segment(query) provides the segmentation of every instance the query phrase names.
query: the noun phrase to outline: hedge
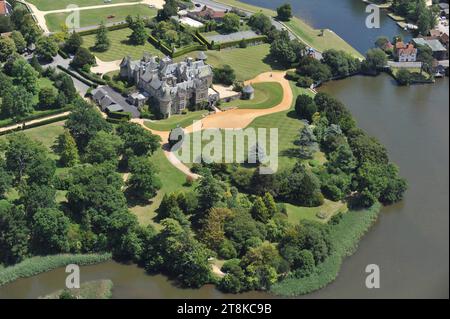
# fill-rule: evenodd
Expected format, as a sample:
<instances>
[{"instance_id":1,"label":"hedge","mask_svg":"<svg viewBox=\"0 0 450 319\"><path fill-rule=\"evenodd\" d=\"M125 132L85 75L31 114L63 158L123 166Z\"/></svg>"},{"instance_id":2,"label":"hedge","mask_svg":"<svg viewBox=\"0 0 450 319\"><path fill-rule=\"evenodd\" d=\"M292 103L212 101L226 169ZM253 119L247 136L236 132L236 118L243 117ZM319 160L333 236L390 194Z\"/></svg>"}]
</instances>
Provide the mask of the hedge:
<instances>
[{"instance_id":1,"label":"hedge","mask_svg":"<svg viewBox=\"0 0 450 319\"><path fill-rule=\"evenodd\" d=\"M58 65L57 68L77 79L83 83L94 88L97 88L98 85L96 83L92 83L92 82L86 79L77 73L66 68L60 65Z\"/></svg>"},{"instance_id":2,"label":"hedge","mask_svg":"<svg viewBox=\"0 0 450 319\"><path fill-rule=\"evenodd\" d=\"M262 35L260 36L232 41L228 42L224 42L219 44L216 44L215 47L217 47L217 46L221 49L232 47L239 46L239 44L243 42L247 44L252 43L257 43L262 42L267 43L268 41L268 37L264 35Z\"/></svg>"},{"instance_id":3,"label":"hedge","mask_svg":"<svg viewBox=\"0 0 450 319\"><path fill-rule=\"evenodd\" d=\"M66 111L70 111L73 107L72 105L68 105L63 108L57 109L53 109L39 112L39 113L32 114L24 118L19 122L14 122L13 119L4 120L0 125L0 127L5 127L20 123L34 120L50 116L55 115L66 112Z\"/></svg>"},{"instance_id":4,"label":"hedge","mask_svg":"<svg viewBox=\"0 0 450 319\"><path fill-rule=\"evenodd\" d=\"M128 28L128 23L121 23L107 27L105 28L109 31L113 31ZM96 34L99 27L96 28L84 31L76 32L81 36L85 36L89 35Z\"/></svg>"},{"instance_id":5,"label":"hedge","mask_svg":"<svg viewBox=\"0 0 450 319\"><path fill-rule=\"evenodd\" d=\"M209 40L207 39L198 31L196 31L195 36L195 37L200 43L208 46L208 48L211 48L211 42L207 41Z\"/></svg>"},{"instance_id":6,"label":"hedge","mask_svg":"<svg viewBox=\"0 0 450 319\"><path fill-rule=\"evenodd\" d=\"M77 74L78 73L85 78L94 83L101 85L105 85L108 83L95 74L89 73L84 71L80 69L76 69Z\"/></svg>"},{"instance_id":7,"label":"hedge","mask_svg":"<svg viewBox=\"0 0 450 319\"><path fill-rule=\"evenodd\" d=\"M17 127L7 130L5 130L0 132L0 136L5 135L23 130L29 129L42 126L61 121L65 120L70 116L66 114L67 115L63 115L48 119L30 124L26 125L21 125Z\"/></svg>"},{"instance_id":8,"label":"hedge","mask_svg":"<svg viewBox=\"0 0 450 319\"><path fill-rule=\"evenodd\" d=\"M80 266L85 265L89 265L104 262L110 260L113 256L109 253L105 253L103 254L82 254L74 255L66 254L43 256L38 256L27 259L18 264L0 270L0 286L4 285L20 278L24 278L29 277L61 267L63 267L69 264L76 264Z\"/></svg>"},{"instance_id":9,"label":"hedge","mask_svg":"<svg viewBox=\"0 0 450 319\"><path fill-rule=\"evenodd\" d=\"M128 121L124 118L120 119L108 117L107 116L106 121L113 124L120 124Z\"/></svg>"},{"instance_id":10,"label":"hedge","mask_svg":"<svg viewBox=\"0 0 450 319\"><path fill-rule=\"evenodd\" d=\"M129 112L108 112L108 117L112 118L113 119L119 119L129 121L131 118L131 113Z\"/></svg>"},{"instance_id":11,"label":"hedge","mask_svg":"<svg viewBox=\"0 0 450 319\"><path fill-rule=\"evenodd\" d=\"M170 57L175 58L187 53L195 51L205 51L207 50L207 46L200 44L193 44L195 45L186 46L172 53Z\"/></svg>"},{"instance_id":12,"label":"hedge","mask_svg":"<svg viewBox=\"0 0 450 319\"><path fill-rule=\"evenodd\" d=\"M66 52L61 49L60 48L58 52L59 54L62 58L67 59L69 58L69 56Z\"/></svg>"},{"instance_id":13,"label":"hedge","mask_svg":"<svg viewBox=\"0 0 450 319\"><path fill-rule=\"evenodd\" d=\"M172 50L170 49L158 39L151 35L149 35L148 41L160 50L165 54L171 56L172 54Z\"/></svg>"}]
</instances>

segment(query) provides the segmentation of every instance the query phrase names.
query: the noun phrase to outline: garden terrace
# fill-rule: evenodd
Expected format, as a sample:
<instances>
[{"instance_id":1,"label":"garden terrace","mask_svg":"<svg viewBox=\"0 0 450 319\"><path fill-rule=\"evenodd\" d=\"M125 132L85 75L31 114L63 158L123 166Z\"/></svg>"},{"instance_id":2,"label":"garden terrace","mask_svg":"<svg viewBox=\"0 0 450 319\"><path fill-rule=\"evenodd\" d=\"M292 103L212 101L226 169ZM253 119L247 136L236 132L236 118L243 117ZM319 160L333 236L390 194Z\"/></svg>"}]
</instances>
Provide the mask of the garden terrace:
<instances>
[{"instance_id":1,"label":"garden terrace","mask_svg":"<svg viewBox=\"0 0 450 319\"><path fill-rule=\"evenodd\" d=\"M124 56L129 55L133 60L137 60L142 58L144 52L148 52L152 55L156 55L163 56L162 52L160 51L154 46L149 42L147 42L143 45L135 45L129 42L128 36L132 34L132 30L128 28L124 28L119 30L109 31L108 36L111 42L111 46L107 51L103 52L97 52L92 49L95 43L96 36L95 34L83 36L84 41L83 46L91 50L93 54L101 60L106 62L119 60L123 59Z\"/></svg>"}]
</instances>

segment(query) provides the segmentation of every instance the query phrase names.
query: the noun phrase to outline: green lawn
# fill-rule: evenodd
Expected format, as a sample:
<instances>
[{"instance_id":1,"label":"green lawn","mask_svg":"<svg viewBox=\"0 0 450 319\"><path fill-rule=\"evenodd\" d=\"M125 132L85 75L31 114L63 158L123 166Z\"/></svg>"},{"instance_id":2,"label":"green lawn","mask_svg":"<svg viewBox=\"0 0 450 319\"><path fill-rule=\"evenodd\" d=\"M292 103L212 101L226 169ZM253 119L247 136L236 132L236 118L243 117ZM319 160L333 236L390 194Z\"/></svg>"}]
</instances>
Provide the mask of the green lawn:
<instances>
[{"instance_id":1,"label":"green lawn","mask_svg":"<svg viewBox=\"0 0 450 319\"><path fill-rule=\"evenodd\" d=\"M343 50L359 58L363 58L361 54L335 33L327 29L325 30L324 37L320 35L320 31L313 28L298 18L294 17L288 22L286 24L289 28L309 45L320 51L323 51L329 49L338 49ZM215 1L245 9L254 12L262 11L264 14L275 17L276 15L276 11L247 4L237 0L217 0Z\"/></svg>"},{"instance_id":2,"label":"green lawn","mask_svg":"<svg viewBox=\"0 0 450 319\"><path fill-rule=\"evenodd\" d=\"M254 99L250 100L235 100L228 103L223 103L220 108L236 107L246 109L262 109L271 108L281 103L283 96L283 90L280 84L276 82L267 82L265 83L257 83L253 85L255 91L255 95Z\"/></svg>"},{"instance_id":3,"label":"green lawn","mask_svg":"<svg viewBox=\"0 0 450 319\"><path fill-rule=\"evenodd\" d=\"M325 200L325 202L322 206L318 207L303 207L297 206L287 203L285 204L286 206L288 217L288 221L293 224L298 224L302 220L308 220L315 221L323 223L328 222L330 218L340 212L346 212L348 209L346 204L342 202L334 202L329 200ZM320 218L316 215L319 213L324 214L325 218Z\"/></svg>"},{"instance_id":4,"label":"green lawn","mask_svg":"<svg viewBox=\"0 0 450 319\"><path fill-rule=\"evenodd\" d=\"M46 125L33 128L22 131L23 133L32 139L40 142L51 152L52 152L51 148L56 140L57 136L64 132L64 121L60 121ZM0 136L0 140L5 140L8 135Z\"/></svg>"},{"instance_id":5,"label":"green lawn","mask_svg":"<svg viewBox=\"0 0 450 319\"><path fill-rule=\"evenodd\" d=\"M138 14L142 17L152 17L156 16L157 11L155 8L151 8L146 5L138 4L139 5L134 5L119 7L115 7L96 9L86 10L80 11L80 27L86 27L99 25L102 21L106 23L120 22L125 20L128 15L134 16ZM65 24L66 18L72 13L53 13L45 16L47 25L50 31L57 31L61 30L61 26ZM111 16L115 18L107 18Z\"/></svg>"},{"instance_id":6,"label":"green lawn","mask_svg":"<svg viewBox=\"0 0 450 319\"><path fill-rule=\"evenodd\" d=\"M251 79L260 74L260 73L272 71L276 66L270 64L268 57L270 47L269 43L260 45L243 48L226 49L219 51L206 51L208 58L206 62L214 67L228 64L234 69L238 80L246 80ZM196 57L198 52L191 52L174 60L178 61L182 60L187 56Z\"/></svg>"},{"instance_id":7,"label":"green lawn","mask_svg":"<svg viewBox=\"0 0 450 319\"><path fill-rule=\"evenodd\" d=\"M92 6L103 5L108 4L101 0L28 0L28 2L35 5L39 10L46 11L56 10L61 9L65 9L69 5L76 5L80 7ZM138 2L141 0L112 0L110 4L125 3Z\"/></svg>"},{"instance_id":8,"label":"green lawn","mask_svg":"<svg viewBox=\"0 0 450 319\"><path fill-rule=\"evenodd\" d=\"M203 117L201 116L209 112L205 110L190 112L186 114L176 114L167 119L153 121L151 122L146 120L145 125L149 128L155 130L164 131L168 131L178 126L183 127L183 128L193 124L193 121L199 120Z\"/></svg>"},{"instance_id":9,"label":"green lawn","mask_svg":"<svg viewBox=\"0 0 450 319\"><path fill-rule=\"evenodd\" d=\"M147 52L151 54L156 55L162 56L163 54L156 48L151 44L147 42L143 45L134 45L128 42L128 37L132 32L130 28L121 29L119 30L111 31L107 34L111 42L111 47L105 52L93 52L100 60L105 61L112 61L119 60L123 59L126 55L130 55L132 59L137 60L143 57L144 52ZM83 47L90 48L94 46L96 37L94 33L94 35L83 36Z\"/></svg>"}]
</instances>

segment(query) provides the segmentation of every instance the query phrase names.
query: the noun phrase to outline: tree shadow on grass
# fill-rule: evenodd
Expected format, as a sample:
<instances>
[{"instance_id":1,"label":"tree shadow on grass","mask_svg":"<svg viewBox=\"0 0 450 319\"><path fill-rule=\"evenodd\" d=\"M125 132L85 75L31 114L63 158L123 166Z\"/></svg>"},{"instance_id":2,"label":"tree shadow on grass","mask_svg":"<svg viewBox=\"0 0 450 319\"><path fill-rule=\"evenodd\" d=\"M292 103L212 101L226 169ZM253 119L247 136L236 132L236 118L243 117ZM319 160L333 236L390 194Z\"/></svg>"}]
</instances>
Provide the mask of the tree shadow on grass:
<instances>
[{"instance_id":1,"label":"tree shadow on grass","mask_svg":"<svg viewBox=\"0 0 450 319\"><path fill-rule=\"evenodd\" d=\"M283 71L289 69L286 66L275 59L268 54L263 60L264 63L269 65L273 70L278 71Z\"/></svg>"},{"instance_id":2,"label":"tree shadow on grass","mask_svg":"<svg viewBox=\"0 0 450 319\"><path fill-rule=\"evenodd\" d=\"M291 158L300 158L299 156L299 152L298 148L290 148L285 150L284 150L280 152L280 156Z\"/></svg>"}]
</instances>

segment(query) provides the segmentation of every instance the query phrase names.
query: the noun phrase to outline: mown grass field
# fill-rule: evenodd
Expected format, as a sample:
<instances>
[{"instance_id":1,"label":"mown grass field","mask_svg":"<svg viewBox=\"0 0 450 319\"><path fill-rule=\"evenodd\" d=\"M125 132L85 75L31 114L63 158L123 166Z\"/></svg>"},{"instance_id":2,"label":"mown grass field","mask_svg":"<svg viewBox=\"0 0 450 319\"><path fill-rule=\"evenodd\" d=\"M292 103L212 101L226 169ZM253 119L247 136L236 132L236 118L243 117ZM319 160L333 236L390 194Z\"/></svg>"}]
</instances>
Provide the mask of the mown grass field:
<instances>
[{"instance_id":1,"label":"mown grass field","mask_svg":"<svg viewBox=\"0 0 450 319\"><path fill-rule=\"evenodd\" d=\"M144 53L145 52L162 57L163 53L147 41L144 45L135 45L131 44L128 40L129 34L130 36L132 32L130 28L121 29L119 30L111 31L107 34L112 44L111 45L108 51L102 52L90 51L101 60L106 62L120 60L129 55L133 60L137 60L142 58ZM83 37L83 47L90 49L94 46L96 37L95 33L94 35L88 35Z\"/></svg>"},{"instance_id":2,"label":"mown grass field","mask_svg":"<svg viewBox=\"0 0 450 319\"><path fill-rule=\"evenodd\" d=\"M65 9L69 5L76 5L80 7L93 6L102 5L106 5L109 3L105 3L104 0L28 0L28 2L35 5L39 10L44 11L48 11L61 9ZM113 1L109 4L126 3L138 2L141 0L111 0Z\"/></svg>"},{"instance_id":3,"label":"mown grass field","mask_svg":"<svg viewBox=\"0 0 450 319\"><path fill-rule=\"evenodd\" d=\"M257 83L252 85L255 91L254 99L250 100L242 100L240 99L232 101L228 103L223 103L220 108L234 107L246 109L264 109L271 108L281 103L283 96L283 90L280 84L276 82L267 82L265 83Z\"/></svg>"},{"instance_id":4,"label":"mown grass field","mask_svg":"<svg viewBox=\"0 0 450 319\"><path fill-rule=\"evenodd\" d=\"M235 71L237 80L249 80L264 72L269 72L276 68L276 66L272 65L268 58L270 46L269 44L261 44L263 45L252 46L245 48L226 49L219 51L213 51L211 50L206 52L208 58L206 62L214 67L225 65L230 65ZM187 56L196 57L199 52L191 52L174 60L178 61L182 60Z\"/></svg>"},{"instance_id":5,"label":"mown grass field","mask_svg":"<svg viewBox=\"0 0 450 319\"><path fill-rule=\"evenodd\" d=\"M176 114L167 119L151 121L146 121L145 124L148 128L155 130L164 131L169 131L178 126L184 128L188 126L193 124L193 121L200 120L204 114L208 113L208 111L204 110L189 112L186 114Z\"/></svg>"},{"instance_id":6,"label":"mown grass field","mask_svg":"<svg viewBox=\"0 0 450 319\"><path fill-rule=\"evenodd\" d=\"M288 221L293 224L298 224L302 220L309 220L324 223L328 222L331 218L333 216L341 212L345 213L348 209L346 204L342 202L334 202L326 199L323 205L319 207L303 207L297 206L287 203L285 203L288 216ZM320 213L327 217L324 218L319 218L318 215Z\"/></svg>"},{"instance_id":7,"label":"mown grass field","mask_svg":"<svg viewBox=\"0 0 450 319\"><path fill-rule=\"evenodd\" d=\"M124 21L128 15L135 16L138 14L142 17L152 17L156 16L157 10L142 4L125 6L85 10L80 11L80 27L98 26L102 21L105 23L111 23ZM46 22L49 30L53 32L61 30L61 26L64 25L67 18L71 13L63 12L65 13L53 13L45 15Z\"/></svg>"}]
</instances>

